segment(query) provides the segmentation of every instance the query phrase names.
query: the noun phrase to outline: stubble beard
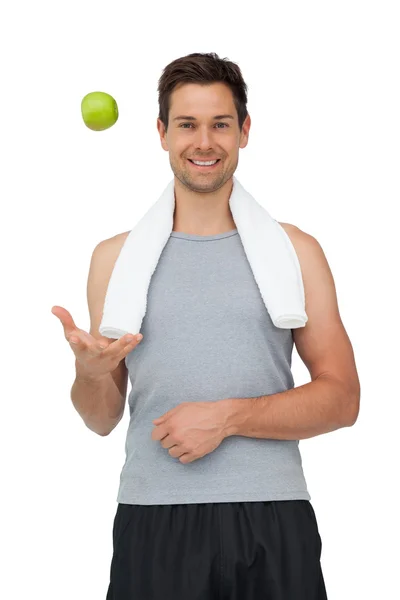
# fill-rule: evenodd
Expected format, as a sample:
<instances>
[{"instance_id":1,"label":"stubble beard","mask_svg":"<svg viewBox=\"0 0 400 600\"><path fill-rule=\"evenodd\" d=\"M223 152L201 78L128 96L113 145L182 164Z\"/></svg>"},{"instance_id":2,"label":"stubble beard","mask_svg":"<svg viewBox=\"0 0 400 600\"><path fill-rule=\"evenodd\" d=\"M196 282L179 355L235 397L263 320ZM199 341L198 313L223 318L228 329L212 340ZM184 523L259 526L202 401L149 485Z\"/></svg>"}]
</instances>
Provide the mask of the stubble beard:
<instances>
[{"instance_id":1,"label":"stubble beard","mask_svg":"<svg viewBox=\"0 0 400 600\"><path fill-rule=\"evenodd\" d=\"M230 174L227 174L223 169L217 174L208 173L193 175L189 172L190 167L185 168L181 168L175 163L170 160L171 168L176 178L186 187L193 192L202 193L208 193L216 191L225 184L227 180L231 177L234 171Z\"/></svg>"}]
</instances>

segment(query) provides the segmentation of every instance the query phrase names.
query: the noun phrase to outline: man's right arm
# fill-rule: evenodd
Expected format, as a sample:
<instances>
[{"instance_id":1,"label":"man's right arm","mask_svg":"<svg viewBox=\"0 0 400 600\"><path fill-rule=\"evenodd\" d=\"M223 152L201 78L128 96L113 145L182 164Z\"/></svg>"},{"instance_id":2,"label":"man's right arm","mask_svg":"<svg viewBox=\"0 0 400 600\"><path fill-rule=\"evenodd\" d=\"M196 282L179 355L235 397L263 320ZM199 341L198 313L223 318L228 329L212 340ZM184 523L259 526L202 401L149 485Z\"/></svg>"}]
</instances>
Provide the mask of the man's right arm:
<instances>
[{"instance_id":1,"label":"man's right arm","mask_svg":"<svg viewBox=\"0 0 400 600\"><path fill-rule=\"evenodd\" d=\"M79 362L75 359L76 377L71 390L71 398L73 405L84 421L88 428L102 436L108 435L117 425L123 416L126 399L128 376L124 358L115 370L99 378L91 378L84 370ZM90 317L90 334L97 339L105 339L99 332L108 283L117 258L128 232L100 242L93 251L90 266L87 285L87 298Z\"/></svg>"},{"instance_id":2,"label":"man's right arm","mask_svg":"<svg viewBox=\"0 0 400 600\"><path fill-rule=\"evenodd\" d=\"M71 390L71 399L75 408L82 418L88 428L102 436L108 435L118 424L123 415L126 397L126 392L122 394L117 383L118 379L122 382L128 378L122 371L126 371L126 366L121 367L122 361L118 367L112 374L108 374L100 378L90 378L84 371L80 369L78 361L75 361L76 371L76 377Z\"/></svg>"}]
</instances>

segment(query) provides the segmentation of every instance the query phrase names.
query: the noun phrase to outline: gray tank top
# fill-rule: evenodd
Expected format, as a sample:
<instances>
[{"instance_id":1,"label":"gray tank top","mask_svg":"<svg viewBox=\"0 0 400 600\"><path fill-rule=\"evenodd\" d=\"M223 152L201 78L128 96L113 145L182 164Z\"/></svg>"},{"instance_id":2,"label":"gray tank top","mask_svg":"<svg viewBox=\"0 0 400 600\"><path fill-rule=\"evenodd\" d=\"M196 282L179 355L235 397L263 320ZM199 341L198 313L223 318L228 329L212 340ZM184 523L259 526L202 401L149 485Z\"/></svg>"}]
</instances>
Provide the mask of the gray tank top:
<instances>
[{"instance_id":1,"label":"gray tank top","mask_svg":"<svg viewBox=\"0 0 400 600\"><path fill-rule=\"evenodd\" d=\"M264 304L242 245L239 232L235 229L218 235L201 236L172 231L150 281L147 299L147 309L140 331L144 336L142 341L125 359L132 387L128 399L130 418L125 447L126 458L121 472L117 503L146 505L310 499L303 472L298 440L257 439L237 435L226 438L214 452L184 465L150 436L154 428L153 420L183 402L211 401L228 398L247 398L278 393L294 387L291 366L293 343L292 330L275 327Z\"/></svg>"}]
</instances>

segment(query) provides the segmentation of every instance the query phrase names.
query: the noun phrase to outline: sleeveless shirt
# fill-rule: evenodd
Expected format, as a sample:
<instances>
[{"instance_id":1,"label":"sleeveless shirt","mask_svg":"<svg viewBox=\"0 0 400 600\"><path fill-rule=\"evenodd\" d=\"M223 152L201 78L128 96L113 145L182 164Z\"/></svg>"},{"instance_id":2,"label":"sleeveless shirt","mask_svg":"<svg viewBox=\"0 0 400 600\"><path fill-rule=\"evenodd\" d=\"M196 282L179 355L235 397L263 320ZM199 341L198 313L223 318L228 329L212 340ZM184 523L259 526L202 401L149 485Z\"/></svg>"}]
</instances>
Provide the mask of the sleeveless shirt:
<instances>
[{"instance_id":1,"label":"sleeveless shirt","mask_svg":"<svg viewBox=\"0 0 400 600\"><path fill-rule=\"evenodd\" d=\"M310 499L304 476L298 440L259 439L236 435L224 439L218 448L203 457L186 464L171 456L159 441L152 440L153 420L183 402L212 401L229 398L248 398L279 393L294 387L291 365L293 342L292 329L275 328L264 303L243 248L238 229L219 234L203 236L172 231L164 247L148 288L146 312L141 325L142 342L125 357L131 385L128 401L130 418L125 445L125 461L121 471L117 503L148 505Z\"/></svg>"}]
</instances>

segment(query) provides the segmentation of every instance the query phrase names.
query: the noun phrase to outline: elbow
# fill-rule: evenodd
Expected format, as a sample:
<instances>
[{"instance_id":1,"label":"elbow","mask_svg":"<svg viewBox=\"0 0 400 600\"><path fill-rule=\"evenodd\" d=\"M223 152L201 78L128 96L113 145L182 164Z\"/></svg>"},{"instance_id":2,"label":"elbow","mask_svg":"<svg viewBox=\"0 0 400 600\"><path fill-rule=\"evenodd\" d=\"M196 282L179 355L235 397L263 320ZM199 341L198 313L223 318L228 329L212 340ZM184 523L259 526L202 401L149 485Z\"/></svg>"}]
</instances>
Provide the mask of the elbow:
<instances>
[{"instance_id":1,"label":"elbow","mask_svg":"<svg viewBox=\"0 0 400 600\"><path fill-rule=\"evenodd\" d=\"M338 385L335 404L336 408L336 413L338 421L339 427L350 427L354 425L358 419L360 407L360 398L361 392L358 377L357 377L351 381L351 383L336 379L335 381Z\"/></svg>"},{"instance_id":2,"label":"elbow","mask_svg":"<svg viewBox=\"0 0 400 600\"><path fill-rule=\"evenodd\" d=\"M357 422L359 414L360 408L360 388L354 392L346 396L345 401L346 407L344 411L345 417L344 427L351 427Z\"/></svg>"},{"instance_id":3,"label":"elbow","mask_svg":"<svg viewBox=\"0 0 400 600\"><path fill-rule=\"evenodd\" d=\"M88 429L94 433L102 437L108 436L111 431L112 430L107 430L107 431L99 427L97 423L83 421Z\"/></svg>"}]
</instances>

